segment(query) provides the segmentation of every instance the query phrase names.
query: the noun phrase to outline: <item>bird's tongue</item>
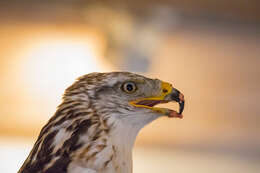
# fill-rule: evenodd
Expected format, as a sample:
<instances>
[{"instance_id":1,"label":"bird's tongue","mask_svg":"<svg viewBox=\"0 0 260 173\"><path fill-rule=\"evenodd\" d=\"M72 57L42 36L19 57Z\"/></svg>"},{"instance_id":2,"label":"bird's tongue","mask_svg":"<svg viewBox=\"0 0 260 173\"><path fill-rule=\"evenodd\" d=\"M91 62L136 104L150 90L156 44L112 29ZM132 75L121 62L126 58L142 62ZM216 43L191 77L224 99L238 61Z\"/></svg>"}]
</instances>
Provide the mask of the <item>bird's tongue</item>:
<instances>
[{"instance_id":1,"label":"bird's tongue","mask_svg":"<svg viewBox=\"0 0 260 173\"><path fill-rule=\"evenodd\" d=\"M183 115L178 113L179 112L173 111L175 110L170 110L169 114L168 115L169 118L178 118L182 119L183 117Z\"/></svg>"}]
</instances>

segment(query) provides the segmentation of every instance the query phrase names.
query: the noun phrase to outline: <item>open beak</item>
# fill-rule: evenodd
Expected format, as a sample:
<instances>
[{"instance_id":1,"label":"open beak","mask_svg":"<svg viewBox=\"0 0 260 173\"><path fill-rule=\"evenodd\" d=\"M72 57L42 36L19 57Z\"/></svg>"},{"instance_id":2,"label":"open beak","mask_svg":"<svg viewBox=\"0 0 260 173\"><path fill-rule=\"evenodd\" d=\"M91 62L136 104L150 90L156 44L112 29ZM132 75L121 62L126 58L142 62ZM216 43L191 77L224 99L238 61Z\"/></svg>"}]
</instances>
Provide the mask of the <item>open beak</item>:
<instances>
[{"instance_id":1,"label":"open beak","mask_svg":"<svg viewBox=\"0 0 260 173\"><path fill-rule=\"evenodd\" d=\"M174 88L173 88L171 84L164 82L162 82L161 87L160 95L157 97L152 97L144 98L133 101L130 102L130 104L136 107L140 107L150 109L157 112L169 116L167 117L172 117L183 118L182 111L183 113L185 101L184 100L184 96L181 92ZM166 108L153 107L156 105L164 103L168 103L169 102L178 102L179 104L179 109L178 113L177 111Z\"/></svg>"}]
</instances>

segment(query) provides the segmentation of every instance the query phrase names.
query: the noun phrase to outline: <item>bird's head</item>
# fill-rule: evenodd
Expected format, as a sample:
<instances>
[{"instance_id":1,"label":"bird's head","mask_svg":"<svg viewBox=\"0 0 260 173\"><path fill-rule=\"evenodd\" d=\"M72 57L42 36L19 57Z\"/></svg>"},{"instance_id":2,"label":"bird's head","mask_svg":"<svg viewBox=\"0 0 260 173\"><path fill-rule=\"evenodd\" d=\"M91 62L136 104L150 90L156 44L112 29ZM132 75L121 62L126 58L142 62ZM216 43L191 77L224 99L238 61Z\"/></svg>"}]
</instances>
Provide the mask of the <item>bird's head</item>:
<instances>
[{"instance_id":1,"label":"bird's head","mask_svg":"<svg viewBox=\"0 0 260 173\"><path fill-rule=\"evenodd\" d=\"M58 106L58 110L41 131L32 151L19 172L83 172L131 172L132 168L132 150L134 142L138 133L143 126L161 116L176 117L182 118L182 113L184 106L184 96L170 84L157 79L152 79L139 75L127 72L112 72L110 73L93 73L85 75L81 77L65 91L62 103ZM179 103L180 107L179 112L165 108L155 107L155 105L174 101Z\"/></svg>"},{"instance_id":2,"label":"bird's head","mask_svg":"<svg viewBox=\"0 0 260 173\"><path fill-rule=\"evenodd\" d=\"M93 73L83 76L66 91L67 95L71 95L71 93L79 93L80 99L84 98L82 93L86 93L87 97L85 96L87 102L91 101L91 106L95 108L100 115L123 119L126 117L137 120L137 121L151 117L151 119L161 116L175 117L182 118L182 112L184 108L184 97L182 93L181 93L170 84L162 81L158 79L152 79L139 75L127 72L113 72L111 73ZM180 108L178 112L170 109L165 108L155 107L156 105L170 102L179 102ZM75 94L73 98L77 98ZM66 99L66 93L65 96Z\"/></svg>"}]
</instances>

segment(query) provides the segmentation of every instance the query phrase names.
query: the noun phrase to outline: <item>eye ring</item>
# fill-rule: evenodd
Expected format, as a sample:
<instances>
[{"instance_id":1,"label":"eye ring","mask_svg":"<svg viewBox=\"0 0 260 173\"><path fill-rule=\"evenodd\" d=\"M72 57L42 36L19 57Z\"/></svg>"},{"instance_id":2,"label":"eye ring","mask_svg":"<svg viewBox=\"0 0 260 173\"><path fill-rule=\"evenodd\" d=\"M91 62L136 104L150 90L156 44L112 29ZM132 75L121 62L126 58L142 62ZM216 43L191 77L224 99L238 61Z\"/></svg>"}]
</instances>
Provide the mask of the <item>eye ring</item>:
<instances>
[{"instance_id":1,"label":"eye ring","mask_svg":"<svg viewBox=\"0 0 260 173\"><path fill-rule=\"evenodd\" d=\"M122 85L122 90L127 93L134 93L137 89L136 84L133 82L127 82Z\"/></svg>"}]
</instances>

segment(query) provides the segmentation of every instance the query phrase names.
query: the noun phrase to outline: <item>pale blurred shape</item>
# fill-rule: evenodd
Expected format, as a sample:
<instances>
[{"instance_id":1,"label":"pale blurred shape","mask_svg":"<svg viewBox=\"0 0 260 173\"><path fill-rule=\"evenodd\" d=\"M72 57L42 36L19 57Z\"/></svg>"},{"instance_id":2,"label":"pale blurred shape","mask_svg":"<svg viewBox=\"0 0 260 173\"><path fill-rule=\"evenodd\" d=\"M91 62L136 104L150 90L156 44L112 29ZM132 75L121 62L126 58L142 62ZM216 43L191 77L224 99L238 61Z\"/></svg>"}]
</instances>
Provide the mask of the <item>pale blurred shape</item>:
<instances>
[{"instance_id":1,"label":"pale blurred shape","mask_svg":"<svg viewBox=\"0 0 260 173\"><path fill-rule=\"evenodd\" d=\"M17 46L13 51L15 55L1 61L5 64L1 64L1 67L5 67L1 77L2 83L0 93L0 105L3 106L0 110L1 115L5 115L0 118L0 120L4 122L0 129L1 134L7 136L11 134L15 136L20 133L26 136L37 136L41 128L55 112L56 108L61 102L61 98L64 91L69 86L79 77L88 73L94 72L111 71L110 67L103 59L103 50L104 42L100 35L87 33L82 34L73 33L65 35L60 35L55 32L50 32L46 35L38 35L24 42L24 44Z\"/></svg>"},{"instance_id":2,"label":"pale blurred shape","mask_svg":"<svg viewBox=\"0 0 260 173\"><path fill-rule=\"evenodd\" d=\"M94 44L90 41L88 42L80 40L74 40L64 39L62 40L47 40L41 41L38 45L37 43L32 47L30 51L26 56L24 63L25 77L27 81L30 85L30 92L35 93L41 93L41 95L48 97L48 99L50 95L54 99L60 98L61 95L68 86L72 84L75 79L82 75L92 72L101 71L105 68L99 60L98 54Z\"/></svg>"},{"instance_id":3,"label":"pale blurred shape","mask_svg":"<svg viewBox=\"0 0 260 173\"><path fill-rule=\"evenodd\" d=\"M30 151L31 147L28 143L23 140L16 138L0 138L0 156L1 154L0 161L0 172L7 173L13 173L18 172L19 169L22 165L28 155Z\"/></svg>"}]
</instances>

